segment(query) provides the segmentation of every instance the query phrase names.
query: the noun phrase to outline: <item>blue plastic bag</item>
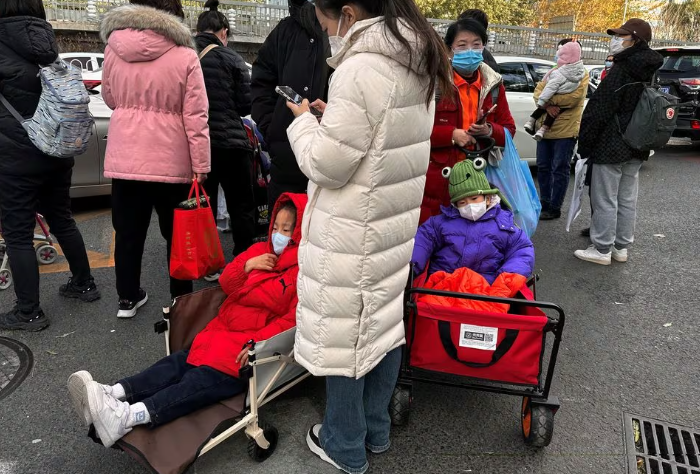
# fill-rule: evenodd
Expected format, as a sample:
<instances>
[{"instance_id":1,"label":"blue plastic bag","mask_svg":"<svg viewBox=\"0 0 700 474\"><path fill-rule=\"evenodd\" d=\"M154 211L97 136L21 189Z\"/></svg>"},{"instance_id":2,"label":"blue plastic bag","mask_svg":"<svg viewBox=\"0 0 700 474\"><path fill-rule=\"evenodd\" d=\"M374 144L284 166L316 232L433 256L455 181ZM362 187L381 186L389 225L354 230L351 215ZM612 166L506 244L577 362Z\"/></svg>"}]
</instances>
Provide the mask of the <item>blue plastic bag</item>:
<instances>
[{"instance_id":1,"label":"blue plastic bag","mask_svg":"<svg viewBox=\"0 0 700 474\"><path fill-rule=\"evenodd\" d=\"M515 224L526 232L529 237L534 234L539 220L541 205L535 185L527 163L521 160L509 131L505 129L505 146L503 150L503 157L497 168L487 164L485 171L487 178L491 184L499 189L509 202L513 212Z\"/></svg>"}]
</instances>

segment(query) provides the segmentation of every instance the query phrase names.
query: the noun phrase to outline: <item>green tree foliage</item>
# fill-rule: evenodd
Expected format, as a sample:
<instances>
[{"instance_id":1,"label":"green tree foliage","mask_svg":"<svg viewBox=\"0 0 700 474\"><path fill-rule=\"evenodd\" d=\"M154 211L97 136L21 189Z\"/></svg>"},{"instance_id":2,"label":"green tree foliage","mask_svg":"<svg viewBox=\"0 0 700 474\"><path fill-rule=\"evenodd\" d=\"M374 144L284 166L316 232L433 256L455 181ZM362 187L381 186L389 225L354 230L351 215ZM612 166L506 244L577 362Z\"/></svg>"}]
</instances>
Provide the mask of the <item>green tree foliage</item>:
<instances>
[{"instance_id":1,"label":"green tree foliage","mask_svg":"<svg viewBox=\"0 0 700 474\"><path fill-rule=\"evenodd\" d=\"M700 41L700 0L687 0L681 3L674 2L670 2L662 9L659 25L657 32L665 38L691 42L696 42Z\"/></svg>"}]
</instances>

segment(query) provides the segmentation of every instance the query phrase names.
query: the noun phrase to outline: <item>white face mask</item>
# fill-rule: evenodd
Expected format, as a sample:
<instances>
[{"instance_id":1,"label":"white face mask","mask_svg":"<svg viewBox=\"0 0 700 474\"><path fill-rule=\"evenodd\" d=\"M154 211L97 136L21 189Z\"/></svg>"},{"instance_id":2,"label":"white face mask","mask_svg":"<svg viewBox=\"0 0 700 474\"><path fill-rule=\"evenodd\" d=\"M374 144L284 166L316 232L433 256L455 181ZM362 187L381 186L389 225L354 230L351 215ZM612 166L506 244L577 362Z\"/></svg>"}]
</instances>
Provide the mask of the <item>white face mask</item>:
<instances>
[{"instance_id":1,"label":"white face mask","mask_svg":"<svg viewBox=\"0 0 700 474\"><path fill-rule=\"evenodd\" d=\"M342 14L339 22L337 31L335 36L330 36L328 38L331 51L331 55L335 55L343 48L344 44L344 37L340 36L340 31L344 16Z\"/></svg>"},{"instance_id":2,"label":"white face mask","mask_svg":"<svg viewBox=\"0 0 700 474\"><path fill-rule=\"evenodd\" d=\"M468 204L462 207L458 208L458 210L461 216L462 217L469 220L476 221L480 219L487 211L487 205L485 201L483 201L478 203Z\"/></svg>"},{"instance_id":3,"label":"white face mask","mask_svg":"<svg viewBox=\"0 0 700 474\"><path fill-rule=\"evenodd\" d=\"M625 48L623 44L625 40L623 38L617 37L613 37L610 41L610 54L614 56L624 50Z\"/></svg>"}]
</instances>

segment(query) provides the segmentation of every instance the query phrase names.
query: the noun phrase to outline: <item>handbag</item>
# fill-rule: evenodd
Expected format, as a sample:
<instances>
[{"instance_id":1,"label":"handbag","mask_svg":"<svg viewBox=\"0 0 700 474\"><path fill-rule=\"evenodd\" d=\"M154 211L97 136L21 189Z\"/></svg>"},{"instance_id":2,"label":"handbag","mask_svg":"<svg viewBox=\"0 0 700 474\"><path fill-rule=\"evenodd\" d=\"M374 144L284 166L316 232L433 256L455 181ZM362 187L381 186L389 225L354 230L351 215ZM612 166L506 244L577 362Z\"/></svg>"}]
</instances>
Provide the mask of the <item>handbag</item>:
<instances>
[{"instance_id":1,"label":"handbag","mask_svg":"<svg viewBox=\"0 0 700 474\"><path fill-rule=\"evenodd\" d=\"M170 276L176 279L185 280L195 280L216 272L225 266L225 259L209 198L201 185L195 180L192 185L188 199L192 199L193 193L196 197L196 206L191 209L175 209L174 214L173 233L170 263ZM202 207L200 199L200 193L205 197L208 207Z\"/></svg>"}]
</instances>

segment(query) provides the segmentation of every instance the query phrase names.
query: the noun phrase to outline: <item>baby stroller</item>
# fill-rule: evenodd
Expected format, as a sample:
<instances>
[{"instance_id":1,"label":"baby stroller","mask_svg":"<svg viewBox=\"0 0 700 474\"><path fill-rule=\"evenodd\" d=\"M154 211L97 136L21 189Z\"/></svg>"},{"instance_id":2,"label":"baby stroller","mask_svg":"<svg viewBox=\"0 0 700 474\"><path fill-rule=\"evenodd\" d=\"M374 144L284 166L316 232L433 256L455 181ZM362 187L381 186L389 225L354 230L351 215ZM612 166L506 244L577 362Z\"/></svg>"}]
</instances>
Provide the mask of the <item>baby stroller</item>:
<instances>
[{"instance_id":1,"label":"baby stroller","mask_svg":"<svg viewBox=\"0 0 700 474\"><path fill-rule=\"evenodd\" d=\"M531 278L514 298L501 298L429 289L423 288L426 278L425 274L415 279L411 276L405 299L405 316L407 344L404 348L400 374L390 405L390 412L393 425L403 425L408 421L412 402L412 383L416 381L448 385L522 397L521 414L522 436L527 446L542 447L549 445L553 432L553 418L559 407L559 401L549 394L565 320L564 311L555 304L536 301L534 296L536 276ZM418 295L430 295L511 305L508 313L488 312L434 304L418 300ZM547 350L546 339L550 332L554 337L544 383L542 379L544 357ZM557 317L547 316L542 310L551 310Z\"/></svg>"},{"instance_id":2,"label":"baby stroller","mask_svg":"<svg viewBox=\"0 0 700 474\"><path fill-rule=\"evenodd\" d=\"M41 234L34 234L33 239L35 242L34 246L38 262L43 265L48 265L54 263L58 256L58 251L54 245L54 241L45 223L42 215L36 213L36 220L41 230ZM7 247L5 242L0 236L0 290L7 290L12 284L12 274L9 268L9 258L7 254ZM3 232L0 227L0 234Z\"/></svg>"},{"instance_id":3,"label":"baby stroller","mask_svg":"<svg viewBox=\"0 0 700 474\"><path fill-rule=\"evenodd\" d=\"M185 472L200 456L211 450L236 433L244 430L248 439L248 454L255 461L264 461L275 451L278 440L278 431L272 425L259 421L259 408L307 378L310 374L293 361L293 350L295 327L265 341L252 341L248 343L249 365L240 371L240 378L249 380L248 392L204 408L153 430L139 425L113 447L123 450L152 472L162 474L177 474ZM212 287L176 299L171 307L163 309L163 320L155 324L155 332L165 334L166 354L190 347L196 335L215 317L226 296L221 287ZM92 425L88 435L99 444L99 440ZM238 352L238 348L231 347L232 351Z\"/></svg>"}]
</instances>

